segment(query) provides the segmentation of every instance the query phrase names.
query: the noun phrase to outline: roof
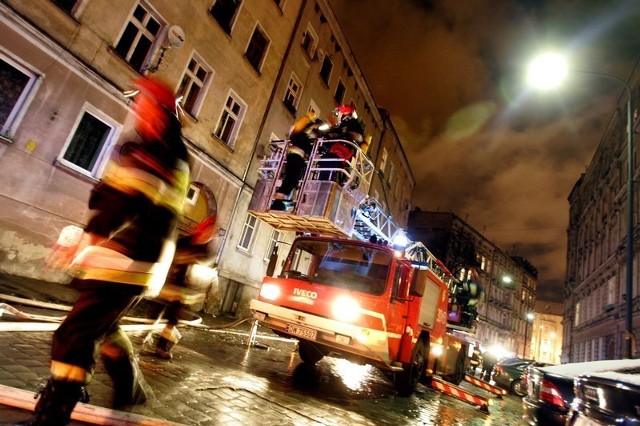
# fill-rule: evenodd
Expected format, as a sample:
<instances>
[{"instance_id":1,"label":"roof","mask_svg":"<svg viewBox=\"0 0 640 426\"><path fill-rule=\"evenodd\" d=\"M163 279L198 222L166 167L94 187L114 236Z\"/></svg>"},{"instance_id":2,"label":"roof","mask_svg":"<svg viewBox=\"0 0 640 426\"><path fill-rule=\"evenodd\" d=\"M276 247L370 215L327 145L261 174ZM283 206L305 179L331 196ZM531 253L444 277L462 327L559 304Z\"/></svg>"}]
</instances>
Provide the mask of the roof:
<instances>
[{"instance_id":1,"label":"roof","mask_svg":"<svg viewBox=\"0 0 640 426\"><path fill-rule=\"evenodd\" d=\"M583 374L597 373L604 372L609 372L629 368L640 368L640 360L636 359L625 359L623 360L606 360L586 362L564 364L539 368L542 372L573 378Z\"/></svg>"}]
</instances>

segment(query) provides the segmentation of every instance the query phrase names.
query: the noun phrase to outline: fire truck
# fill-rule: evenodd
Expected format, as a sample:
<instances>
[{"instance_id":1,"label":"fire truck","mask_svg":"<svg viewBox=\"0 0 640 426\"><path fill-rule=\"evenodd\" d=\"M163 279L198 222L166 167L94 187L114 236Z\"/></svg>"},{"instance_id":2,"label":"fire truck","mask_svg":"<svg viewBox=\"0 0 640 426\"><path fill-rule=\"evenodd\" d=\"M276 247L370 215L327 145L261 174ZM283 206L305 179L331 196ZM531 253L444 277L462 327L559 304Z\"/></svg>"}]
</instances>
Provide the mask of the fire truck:
<instances>
[{"instance_id":1,"label":"fire truck","mask_svg":"<svg viewBox=\"0 0 640 426\"><path fill-rule=\"evenodd\" d=\"M297 339L299 356L304 363L314 364L327 355L342 357L358 363L371 364L388 373L400 395L411 395L419 382L430 384L435 375L453 384L459 384L468 369L468 355L472 352L475 314L465 309L464 287L422 243L416 242L401 247L393 244L393 237L402 231L384 212L377 201L367 196L374 170L371 160L351 141L318 139L307 161L305 174L285 210L273 210L274 194L279 185L289 141L272 141L269 155L262 159L259 169L260 175L249 208L249 212L278 229L298 232L277 276L268 270L258 297L249 303L253 318L279 335ZM331 143L351 144L356 155L342 167L326 167L322 154Z\"/></svg>"}]
</instances>

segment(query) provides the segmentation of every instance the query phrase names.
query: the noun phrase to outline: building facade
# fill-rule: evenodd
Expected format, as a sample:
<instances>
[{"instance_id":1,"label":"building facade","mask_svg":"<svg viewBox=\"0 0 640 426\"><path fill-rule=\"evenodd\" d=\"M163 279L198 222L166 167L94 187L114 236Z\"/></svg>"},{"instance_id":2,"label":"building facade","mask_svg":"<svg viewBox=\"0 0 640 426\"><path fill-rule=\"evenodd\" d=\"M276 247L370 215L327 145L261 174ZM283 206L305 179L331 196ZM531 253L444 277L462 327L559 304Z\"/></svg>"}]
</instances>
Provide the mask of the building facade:
<instances>
[{"instance_id":1,"label":"building facade","mask_svg":"<svg viewBox=\"0 0 640 426\"><path fill-rule=\"evenodd\" d=\"M562 303L549 302L537 300L535 306L535 318L533 322L530 343L530 358L534 359L539 362L554 364L560 364L562 361L561 357L562 347L562 323L564 307Z\"/></svg>"},{"instance_id":2,"label":"building facade","mask_svg":"<svg viewBox=\"0 0 640 426\"><path fill-rule=\"evenodd\" d=\"M380 113L327 0L202 0L177 3L169 0L45 0L34 2L7 0L0 3L0 83L4 89L0 107L0 268L7 273L55 281L64 281L64 275L45 270L44 261L62 228L69 225L83 226L87 218L87 200L92 186L99 180L109 149L133 135L129 99L124 96L132 80L142 75L154 75L167 81L180 97L183 136L192 160L192 183L183 228L215 213L221 230L212 243L213 258L207 267L198 269L209 290L205 310L215 313L246 314L247 302L257 294L273 245L292 239L246 213L257 176L257 163L269 139L285 138L292 122L310 109L327 118L339 103L354 103L373 141L369 152L380 171L371 191L388 192L395 196L386 204L395 218L406 217L414 181L398 139L386 115ZM383 181L380 176L394 176Z\"/></svg>"},{"instance_id":3,"label":"building facade","mask_svg":"<svg viewBox=\"0 0 640 426\"><path fill-rule=\"evenodd\" d=\"M478 273L480 282L485 294L484 300L478 304L478 318L475 338L483 348L500 347L510 354L525 357L531 357L531 348L528 342L532 332L532 316L536 300L537 270L523 258L509 255L487 239L470 225L452 212L435 212L412 210L409 217L409 235L411 239L423 242L435 256L443 262L458 279L468 279L469 269L473 265Z\"/></svg>"},{"instance_id":4,"label":"building facade","mask_svg":"<svg viewBox=\"0 0 640 426\"><path fill-rule=\"evenodd\" d=\"M564 361L573 362L624 358L626 351L626 320L626 297L632 297L632 318L634 334L638 332L638 294L640 290L639 280L638 243L639 206L637 195L633 207L634 246L633 267L633 292L630 296L626 294L627 260L627 168L628 162L627 139L627 95L623 94L618 105L586 171L577 181L568 197L570 208L568 234L562 357ZM633 151L634 173L631 180L638 183L638 145L636 136ZM637 67L632 74L629 84L637 100L638 80L639 76ZM638 133L638 111L637 106L632 113L634 134ZM632 351L637 357L637 345L632 338Z\"/></svg>"}]
</instances>

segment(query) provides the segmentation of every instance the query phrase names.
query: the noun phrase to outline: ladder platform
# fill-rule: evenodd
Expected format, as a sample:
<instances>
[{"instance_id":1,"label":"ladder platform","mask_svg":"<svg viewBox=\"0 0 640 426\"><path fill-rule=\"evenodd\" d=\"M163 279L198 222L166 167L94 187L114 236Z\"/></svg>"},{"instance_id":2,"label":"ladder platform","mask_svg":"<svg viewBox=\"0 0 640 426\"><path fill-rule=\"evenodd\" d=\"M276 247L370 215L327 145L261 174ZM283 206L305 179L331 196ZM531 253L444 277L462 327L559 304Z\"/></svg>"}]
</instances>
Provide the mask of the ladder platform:
<instances>
[{"instance_id":1,"label":"ladder platform","mask_svg":"<svg viewBox=\"0 0 640 426\"><path fill-rule=\"evenodd\" d=\"M321 235L341 237L349 237L342 229L333 222L327 218L322 216L301 216L288 213L284 211L270 210L265 212L259 211L250 211L254 216L267 223L276 229L282 231L293 231Z\"/></svg>"}]
</instances>

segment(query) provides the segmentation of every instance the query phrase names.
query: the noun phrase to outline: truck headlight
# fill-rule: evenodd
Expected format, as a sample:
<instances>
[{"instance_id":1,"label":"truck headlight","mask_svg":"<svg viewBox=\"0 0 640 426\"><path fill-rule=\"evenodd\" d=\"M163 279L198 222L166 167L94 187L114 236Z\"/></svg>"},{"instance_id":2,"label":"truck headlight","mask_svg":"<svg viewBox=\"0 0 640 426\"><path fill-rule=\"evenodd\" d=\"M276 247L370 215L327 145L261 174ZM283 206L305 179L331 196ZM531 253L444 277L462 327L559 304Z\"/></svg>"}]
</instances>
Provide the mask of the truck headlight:
<instances>
[{"instance_id":1,"label":"truck headlight","mask_svg":"<svg viewBox=\"0 0 640 426\"><path fill-rule=\"evenodd\" d=\"M262 285L260 292L260 297L272 301L276 300L280 295L281 291L279 286L274 284L266 283Z\"/></svg>"},{"instance_id":2,"label":"truck headlight","mask_svg":"<svg viewBox=\"0 0 640 426\"><path fill-rule=\"evenodd\" d=\"M443 351L443 347L440 345L434 345L431 349L431 353L436 357L438 357L442 355Z\"/></svg>"},{"instance_id":3,"label":"truck headlight","mask_svg":"<svg viewBox=\"0 0 640 426\"><path fill-rule=\"evenodd\" d=\"M346 296L342 296L334 301L332 307L333 315L337 320L345 322L351 323L357 320L360 315L360 306L358 302L354 298Z\"/></svg>"}]
</instances>

